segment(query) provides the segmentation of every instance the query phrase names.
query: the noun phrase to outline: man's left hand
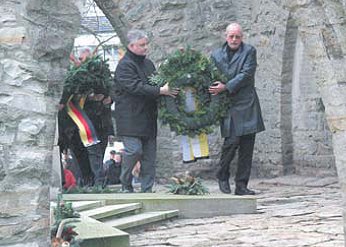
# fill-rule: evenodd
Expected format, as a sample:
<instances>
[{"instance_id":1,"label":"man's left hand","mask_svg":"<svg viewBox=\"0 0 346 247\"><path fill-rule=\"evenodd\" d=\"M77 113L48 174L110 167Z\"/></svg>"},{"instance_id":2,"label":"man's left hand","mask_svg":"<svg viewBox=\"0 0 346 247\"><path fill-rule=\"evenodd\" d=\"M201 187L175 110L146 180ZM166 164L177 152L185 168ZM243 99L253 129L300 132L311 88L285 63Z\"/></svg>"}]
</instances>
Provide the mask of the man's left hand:
<instances>
[{"instance_id":1,"label":"man's left hand","mask_svg":"<svg viewBox=\"0 0 346 247\"><path fill-rule=\"evenodd\" d=\"M104 98L102 102L103 102L104 105L107 105L112 103L112 100L110 96L109 96L105 98Z\"/></svg>"}]
</instances>

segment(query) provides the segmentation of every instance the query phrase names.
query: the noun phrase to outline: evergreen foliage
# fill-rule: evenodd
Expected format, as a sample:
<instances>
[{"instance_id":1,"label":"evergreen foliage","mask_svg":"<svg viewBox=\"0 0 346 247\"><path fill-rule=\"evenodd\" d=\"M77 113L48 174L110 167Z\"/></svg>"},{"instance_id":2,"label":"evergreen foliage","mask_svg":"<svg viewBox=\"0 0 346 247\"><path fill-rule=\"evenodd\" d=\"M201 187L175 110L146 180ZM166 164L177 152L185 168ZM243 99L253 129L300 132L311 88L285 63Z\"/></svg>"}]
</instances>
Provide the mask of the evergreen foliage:
<instances>
[{"instance_id":1,"label":"evergreen foliage","mask_svg":"<svg viewBox=\"0 0 346 247\"><path fill-rule=\"evenodd\" d=\"M209 194L208 188L207 188L202 184L202 180L198 178L196 178L188 174L186 174L184 178L172 177L172 183L167 186L170 193L184 195L202 195Z\"/></svg>"},{"instance_id":2,"label":"evergreen foliage","mask_svg":"<svg viewBox=\"0 0 346 247\"><path fill-rule=\"evenodd\" d=\"M53 225L51 226L51 230L52 246L61 246L63 242L68 242L70 247L80 247L79 242L75 240L75 236L78 235L73 229L75 228L69 223L72 223L78 221L77 218L81 217L80 216L77 212L75 212L72 206L72 203L68 202L64 202L61 198L63 196L59 193L57 201L57 205L54 209L53 213L55 221ZM58 230L61 225L61 224L64 219L71 219L68 223L63 225L61 236L57 237L56 237ZM72 220L75 218L77 220Z\"/></svg>"},{"instance_id":3,"label":"evergreen foliage","mask_svg":"<svg viewBox=\"0 0 346 247\"><path fill-rule=\"evenodd\" d=\"M170 88L179 88L180 92L176 98L165 96L161 98L159 117L163 124L169 124L171 130L179 134L193 136L203 133L212 133L211 126L219 121L224 116L227 111L229 103L226 93L213 96L209 94L208 89L213 81L225 81L225 79L218 70L211 60L199 52L190 48L178 50L169 56L165 62L159 68L157 74L150 78L151 83L157 85L161 86L168 82ZM195 99L197 107L195 111L190 113L185 111L185 89L192 88L195 92Z\"/></svg>"},{"instance_id":4,"label":"evergreen foliage","mask_svg":"<svg viewBox=\"0 0 346 247\"><path fill-rule=\"evenodd\" d=\"M99 55L97 56L88 57L80 66L75 65L71 65L69 69L66 77L64 83L64 89L68 91L71 94L88 94L92 92L99 93L107 94L111 87L112 79L111 73L109 69L109 65Z\"/></svg>"}]
</instances>

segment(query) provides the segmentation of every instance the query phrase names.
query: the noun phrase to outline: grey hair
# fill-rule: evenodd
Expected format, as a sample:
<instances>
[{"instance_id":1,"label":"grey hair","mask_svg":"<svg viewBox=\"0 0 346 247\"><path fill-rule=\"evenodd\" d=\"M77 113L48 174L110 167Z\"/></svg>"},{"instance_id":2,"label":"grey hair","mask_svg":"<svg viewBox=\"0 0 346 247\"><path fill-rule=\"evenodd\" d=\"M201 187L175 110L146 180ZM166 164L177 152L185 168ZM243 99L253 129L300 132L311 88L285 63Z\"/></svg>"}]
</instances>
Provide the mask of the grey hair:
<instances>
[{"instance_id":1,"label":"grey hair","mask_svg":"<svg viewBox=\"0 0 346 247\"><path fill-rule=\"evenodd\" d=\"M241 35L243 35L243 31L241 26L239 25L241 24L236 23L233 23L229 24L226 28L226 32L225 32L226 34L231 30L235 28L238 28L240 31Z\"/></svg>"},{"instance_id":2,"label":"grey hair","mask_svg":"<svg viewBox=\"0 0 346 247\"><path fill-rule=\"evenodd\" d=\"M141 39L145 38L148 39L148 38L147 34L143 31L136 29L132 29L134 30L130 30L127 34L127 40L129 44L135 43L136 42Z\"/></svg>"}]
</instances>

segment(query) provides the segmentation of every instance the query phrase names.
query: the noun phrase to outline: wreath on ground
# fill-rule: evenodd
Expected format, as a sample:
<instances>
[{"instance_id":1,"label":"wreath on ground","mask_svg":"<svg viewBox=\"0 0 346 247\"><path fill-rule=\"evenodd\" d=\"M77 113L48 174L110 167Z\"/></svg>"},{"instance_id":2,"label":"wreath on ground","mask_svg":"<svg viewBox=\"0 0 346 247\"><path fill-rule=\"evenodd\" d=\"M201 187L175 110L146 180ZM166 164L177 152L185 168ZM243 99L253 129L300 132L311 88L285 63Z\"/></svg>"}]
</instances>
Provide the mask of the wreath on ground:
<instances>
[{"instance_id":1,"label":"wreath on ground","mask_svg":"<svg viewBox=\"0 0 346 247\"><path fill-rule=\"evenodd\" d=\"M176 98L167 96L161 97L160 104L159 118L163 124L169 124L170 128L178 135L185 135L194 136L203 133L212 133L211 126L221 120L227 111L229 103L225 93L213 96L208 92L209 86L215 81L225 81L225 79L221 74L213 63L205 56L200 52L190 48L178 50L169 56L165 62L159 68L157 74L150 78L151 83L161 86L168 82L170 88L179 88L180 91ZM185 93L186 89L192 89L194 92L196 109L192 112L185 111Z\"/></svg>"},{"instance_id":2,"label":"wreath on ground","mask_svg":"<svg viewBox=\"0 0 346 247\"><path fill-rule=\"evenodd\" d=\"M79 64L73 64L69 69L66 77L64 81L64 89L68 91L71 94L88 94L92 92L95 92L107 94L111 88L112 78L107 61L102 60L100 55L94 56L96 55L86 58L86 60Z\"/></svg>"},{"instance_id":3,"label":"wreath on ground","mask_svg":"<svg viewBox=\"0 0 346 247\"><path fill-rule=\"evenodd\" d=\"M188 172L186 172L184 177L179 177L175 176L171 178L172 181L173 182L166 187L170 190L168 192L170 193L182 195L202 195L209 194L209 192L208 188L204 186L201 179L193 176Z\"/></svg>"}]
</instances>

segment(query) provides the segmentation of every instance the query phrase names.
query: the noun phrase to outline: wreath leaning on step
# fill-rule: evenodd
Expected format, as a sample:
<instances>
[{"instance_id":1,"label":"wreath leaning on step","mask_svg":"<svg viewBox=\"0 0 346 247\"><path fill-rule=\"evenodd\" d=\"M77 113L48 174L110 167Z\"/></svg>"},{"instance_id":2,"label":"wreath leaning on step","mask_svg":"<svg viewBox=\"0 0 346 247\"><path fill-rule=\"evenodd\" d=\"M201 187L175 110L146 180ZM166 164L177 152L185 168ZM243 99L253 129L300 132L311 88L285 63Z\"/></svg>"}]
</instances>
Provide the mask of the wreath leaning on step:
<instances>
[{"instance_id":1,"label":"wreath leaning on step","mask_svg":"<svg viewBox=\"0 0 346 247\"><path fill-rule=\"evenodd\" d=\"M170 128L178 135L185 135L194 136L203 133L212 133L211 126L219 121L224 115L228 108L228 103L225 92L216 96L212 96L208 91L209 86L215 81L224 81L224 79L215 66L209 59L200 52L187 48L178 50L169 56L165 62L159 67L158 72L155 76L151 77L151 83L161 86L168 82L170 88L179 88L180 91L176 98L167 96L161 97L160 104L159 118L163 124L169 124ZM188 88L195 90L195 96L196 110L188 113L185 109L185 90Z\"/></svg>"}]
</instances>

